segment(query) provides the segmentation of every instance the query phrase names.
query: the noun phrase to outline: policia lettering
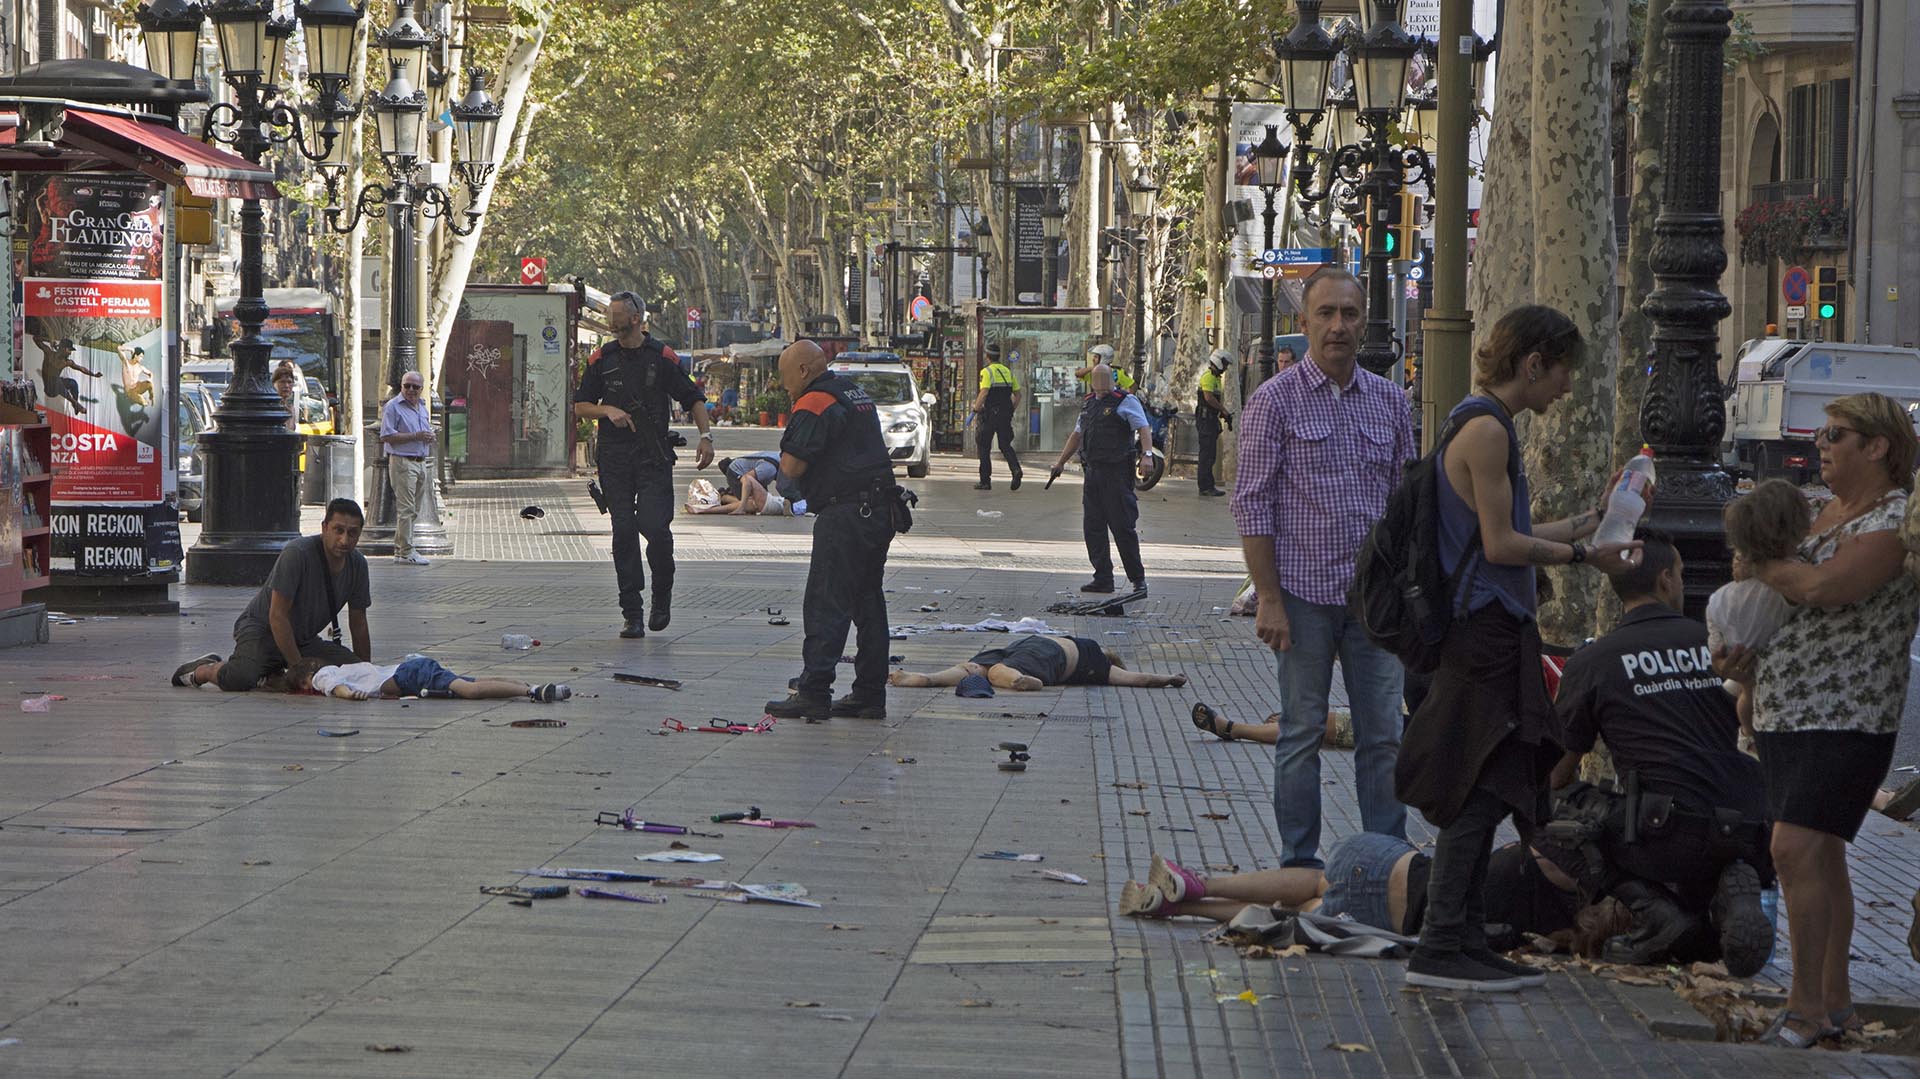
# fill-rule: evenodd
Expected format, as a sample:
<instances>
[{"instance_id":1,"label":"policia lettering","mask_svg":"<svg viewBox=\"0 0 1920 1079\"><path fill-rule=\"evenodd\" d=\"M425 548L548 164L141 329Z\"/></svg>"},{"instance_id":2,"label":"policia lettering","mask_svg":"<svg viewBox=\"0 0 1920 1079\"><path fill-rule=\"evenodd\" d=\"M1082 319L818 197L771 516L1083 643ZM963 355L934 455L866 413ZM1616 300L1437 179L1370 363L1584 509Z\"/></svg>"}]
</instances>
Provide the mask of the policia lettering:
<instances>
[{"instance_id":1,"label":"policia lettering","mask_svg":"<svg viewBox=\"0 0 1920 1079\"><path fill-rule=\"evenodd\" d=\"M991 457L993 442L997 439L1011 476L1010 489L1018 490L1023 473L1014 445L1013 424L1019 397L1019 383L1012 370L1001 362L1001 346L995 342L987 345L985 351L986 364L981 369L978 394L974 403L976 418L975 438L979 464L979 481L976 489L990 489L992 476Z\"/></svg>"},{"instance_id":2,"label":"policia lettering","mask_svg":"<svg viewBox=\"0 0 1920 1079\"><path fill-rule=\"evenodd\" d=\"M650 628L666 629L675 565L671 524L676 506L672 469L676 457L667 438L671 406L676 401L693 413L700 428L705 429L704 406L697 387L680 366L674 351L643 332L637 346L608 341L589 361L574 397L577 415L598 416L596 464L612 520L613 552L625 636L641 637L647 569L652 570L655 616ZM624 423L605 414L609 408L623 414ZM643 564L640 539L647 539Z\"/></svg>"},{"instance_id":3,"label":"policia lettering","mask_svg":"<svg viewBox=\"0 0 1920 1079\"><path fill-rule=\"evenodd\" d=\"M767 703L770 715L815 720L834 713L882 719L887 678L888 624L882 585L886 559L895 530L900 497L874 402L856 382L824 371L826 359L817 346L805 341L794 344L780 361L783 383L807 379L796 400L780 446L784 457L801 462L793 481L817 517L804 599L803 669L795 697ZM852 692L839 707L832 704L831 691L850 625L857 635Z\"/></svg>"}]
</instances>

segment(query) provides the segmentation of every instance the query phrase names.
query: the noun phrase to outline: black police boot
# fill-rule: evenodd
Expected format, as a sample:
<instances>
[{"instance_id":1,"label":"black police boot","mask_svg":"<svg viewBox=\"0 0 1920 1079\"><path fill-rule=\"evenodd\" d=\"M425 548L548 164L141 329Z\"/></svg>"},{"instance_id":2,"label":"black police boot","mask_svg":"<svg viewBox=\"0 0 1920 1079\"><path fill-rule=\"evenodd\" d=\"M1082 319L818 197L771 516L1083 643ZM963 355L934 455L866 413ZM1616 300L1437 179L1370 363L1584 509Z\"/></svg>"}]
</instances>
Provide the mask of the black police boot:
<instances>
[{"instance_id":1,"label":"black police boot","mask_svg":"<svg viewBox=\"0 0 1920 1079\"><path fill-rule=\"evenodd\" d=\"M765 714L776 718L801 719L811 722L828 719L832 713L832 701L828 695L812 695L796 692L787 698L765 702Z\"/></svg>"},{"instance_id":2,"label":"black police boot","mask_svg":"<svg viewBox=\"0 0 1920 1079\"><path fill-rule=\"evenodd\" d=\"M1609 963L1645 965L1662 961L1676 943L1698 927L1698 920L1684 911L1664 887L1642 881L1629 879L1612 888L1613 897L1625 904L1632 914L1634 928L1631 934L1611 938L1604 947L1602 958Z\"/></svg>"},{"instance_id":3,"label":"black police boot","mask_svg":"<svg viewBox=\"0 0 1920 1079\"><path fill-rule=\"evenodd\" d=\"M656 589L652 595L652 613L647 624L649 629L655 632L664 631L670 624L670 609L671 591Z\"/></svg>"},{"instance_id":4,"label":"black police boot","mask_svg":"<svg viewBox=\"0 0 1920 1079\"><path fill-rule=\"evenodd\" d=\"M1009 485L1010 490L1017 490L1021 487L1023 476L1023 471L1019 466L1015 465L1011 471L1011 477Z\"/></svg>"},{"instance_id":5,"label":"black police boot","mask_svg":"<svg viewBox=\"0 0 1920 1079\"><path fill-rule=\"evenodd\" d=\"M992 486L990 481L980 481L974 485L973 489L982 491L991 490Z\"/></svg>"},{"instance_id":6,"label":"black police boot","mask_svg":"<svg viewBox=\"0 0 1920 1079\"><path fill-rule=\"evenodd\" d=\"M1095 580L1079 587L1079 591L1083 593L1110 594L1116 590L1112 580L1103 581Z\"/></svg>"},{"instance_id":7,"label":"black police boot","mask_svg":"<svg viewBox=\"0 0 1920 1079\"><path fill-rule=\"evenodd\" d=\"M831 703L830 714L834 717L873 719L886 719L885 697L861 697L850 693Z\"/></svg>"},{"instance_id":8,"label":"black police boot","mask_svg":"<svg viewBox=\"0 0 1920 1079\"><path fill-rule=\"evenodd\" d=\"M625 620L619 636L626 639L635 639L644 638L646 634L646 628L640 617L636 616Z\"/></svg>"},{"instance_id":9,"label":"black police boot","mask_svg":"<svg viewBox=\"0 0 1920 1079\"><path fill-rule=\"evenodd\" d=\"M1743 862L1735 862L1722 869L1710 907L1710 916L1719 938L1721 958L1733 977L1750 977L1762 968L1771 955L1775 938L1774 928L1765 915L1761 902L1761 887L1757 870Z\"/></svg>"}]
</instances>

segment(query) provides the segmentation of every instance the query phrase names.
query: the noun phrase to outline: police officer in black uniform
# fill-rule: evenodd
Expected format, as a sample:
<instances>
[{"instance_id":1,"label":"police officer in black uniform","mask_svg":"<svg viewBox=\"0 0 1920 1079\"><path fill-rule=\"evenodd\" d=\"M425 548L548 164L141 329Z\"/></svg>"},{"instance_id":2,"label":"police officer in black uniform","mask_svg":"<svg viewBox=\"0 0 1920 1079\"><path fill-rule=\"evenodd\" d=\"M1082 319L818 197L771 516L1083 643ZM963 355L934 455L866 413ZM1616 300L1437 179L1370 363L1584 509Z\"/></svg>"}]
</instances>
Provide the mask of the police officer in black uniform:
<instances>
[{"instance_id":1,"label":"police officer in black uniform","mask_svg":"<svg viewBox=\"0 0 1920 1079\"><path fill-rule=\"evenodd\" d=\"M612 518L614 559L625 638L643 638L648 627L657 632L668 627L675 566L671 526L676 504L672 467L676 459L668 440L671 405L676 401L688 410L700 432L696 466L705 469L713 459L713 443L703 398L672 349L648 334L645 303L634 293L623 291L609 299L608 320L618 339L602 346L589 361L574 397L574 415L599 420L597 460L600 482ZM646 569L653 573L652 616L644 625ZM643 567L640 537L647 541Z\"/></svg>"},{"instance_id":2,"label":"police officer in black uniform","mask_svg":"<svg viewBox=\"0 0 1920 1079\"><path fill-rule=\"evenodd\" d=\"M1589 826L1584 889L1621 900L1634 915L1635 932L1609 942L1605 955L1612 961L1640 964L1673 959L1721 959L1736 977L1748 977L1763 966L1773 946L1773 926L1760 907L1761 884L1772 879L1763 779L1757 761L1738 751L1735 705L1711 669L1705 625L1683 616L1682 562L1669 537L1643 530L1643 562L1637 569L1611 578L1625 610L1617 627L1570 657L1556 694L1556 709L1567 723L1567 752L1552 775L1560 794L1557 822L1571 818ZM1616 796L1570 783L1597 737L1604 739L1627 792Z\"/></svg>"},{"instance_id":3,"label":"police officer in black uniform","mask_svg":"<svg viewBox=\"0 0 1920 1079\"><path fill-rule=\"evenodd\" d=\"M803 672L792 697L766 703L767 714L780 718L826 719L829 715L884 719L887 682L888 624L882 582L888 550L895 531L892 514L897 497L890 457L882 435L876 404L856 382L827 372L828 357L814 342L802 340L787 348L779 358L780 380L794 400L782 442L781 476L792 480L816 517L804 602ZM850 694L836 701L830 696L850 623L856 630L855 674Z\"/></svg>"},{"instance_id":4,"label":"police officer in black uniform","mask_svg":"<svg viewBox=\"0 0 1920 1079\"><path fill-rule=\"evenodd\" d=\"M1137 534L1138 506L1133 484L1136 462L1142 477L1150 471L1148 456L1153 453L1151 434L1144 408L1135 396L1115 388L1112 368L1100 363L1089 374L1090 390L1074 430L1051 470L1052 477L1059 477L1067 461L1084 446L1083 532L1095 578L1079 590L1088 593L1113 593L1115 588L1108 532L1119 550L1123 565L1134 592L1147 587Z\"/></svg>"}]
</instances>

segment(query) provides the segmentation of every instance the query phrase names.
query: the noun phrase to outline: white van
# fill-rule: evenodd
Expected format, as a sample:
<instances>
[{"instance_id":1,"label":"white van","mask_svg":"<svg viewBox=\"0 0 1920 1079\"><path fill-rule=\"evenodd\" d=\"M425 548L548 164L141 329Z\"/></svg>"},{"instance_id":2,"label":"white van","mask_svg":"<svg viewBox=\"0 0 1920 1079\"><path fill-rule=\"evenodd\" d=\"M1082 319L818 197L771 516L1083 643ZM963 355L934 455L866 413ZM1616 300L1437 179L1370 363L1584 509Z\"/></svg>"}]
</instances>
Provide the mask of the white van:
<instances>
[{"instance_id":1,"label":"white van","mask_svg":"<svg viewBox=\"0 0 1920 1079\"><path fill-rule=\"evenodd\" d=\"M931 412L937 398L931 393L921 394L910 366L895 352L841 352L830 362L830 371L858 383L876 403L884 438L892 461L905 462L908 475L914 478L924 478L930 470Z\"/></svg>"}]
</instances>

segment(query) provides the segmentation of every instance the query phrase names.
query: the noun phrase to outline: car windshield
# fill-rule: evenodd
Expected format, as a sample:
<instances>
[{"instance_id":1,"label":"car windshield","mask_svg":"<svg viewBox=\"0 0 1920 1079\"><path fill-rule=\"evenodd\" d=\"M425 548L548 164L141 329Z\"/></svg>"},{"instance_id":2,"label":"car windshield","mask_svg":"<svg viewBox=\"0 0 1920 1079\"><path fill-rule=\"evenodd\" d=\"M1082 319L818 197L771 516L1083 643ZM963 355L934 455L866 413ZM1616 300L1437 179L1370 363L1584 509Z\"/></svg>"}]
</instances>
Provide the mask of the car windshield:
<instances>
[{"instance_id":1,"label":"car windshield","mask_svg":"<svg viewBox=\"0 0 1920 1079\"><path fill-rule=\"evenodd\" d=\"M178 400L179 414L178 428L180 441L184 443L195 440L204 427L201 410L183 393Z\"/></svg>"},{"instance_id":2,"label":"car windshield","mask_svg":"<svg viewBox=\"0 0 1920 1079\"><path fill-rule=\"evenodd\" d=\"M301 414L299 422L303 424L327 424L330 419L330 412L327 402L323 399L318 399L311 397L301 397L300 402Z\"/></svg>"},{"instance_id":3,"label":"car windshield","mask_svg":"<svg viewBox=\"0 0 1920 1079\"><path fill-rule=\"evenodd\" d=\"M908 403L914 400L911 374L904 371L870 371L848 371L847 376L858 384L878 404L893 404Z\"/></svg>"}]
</instances>

